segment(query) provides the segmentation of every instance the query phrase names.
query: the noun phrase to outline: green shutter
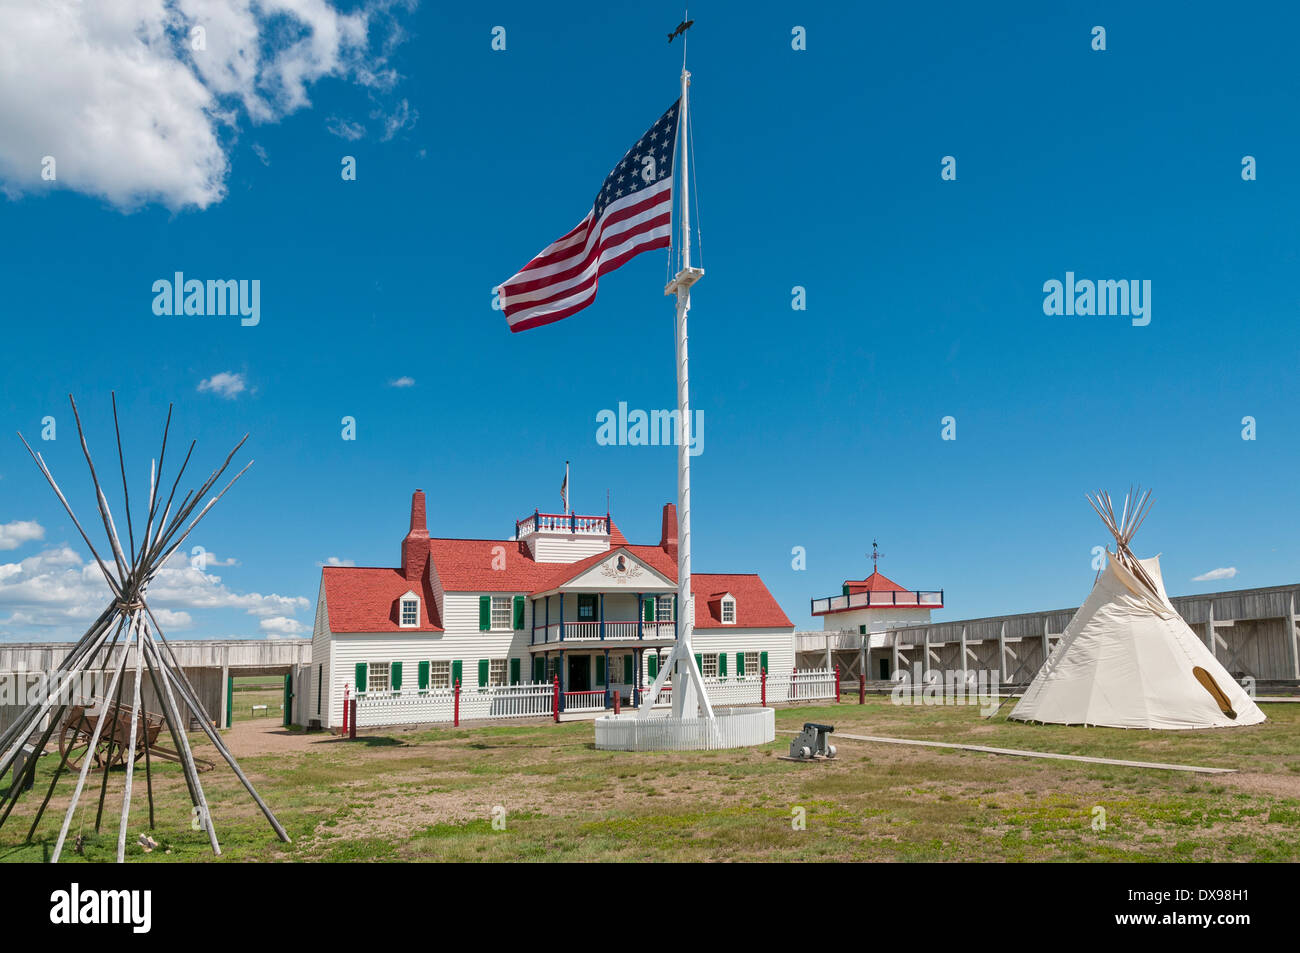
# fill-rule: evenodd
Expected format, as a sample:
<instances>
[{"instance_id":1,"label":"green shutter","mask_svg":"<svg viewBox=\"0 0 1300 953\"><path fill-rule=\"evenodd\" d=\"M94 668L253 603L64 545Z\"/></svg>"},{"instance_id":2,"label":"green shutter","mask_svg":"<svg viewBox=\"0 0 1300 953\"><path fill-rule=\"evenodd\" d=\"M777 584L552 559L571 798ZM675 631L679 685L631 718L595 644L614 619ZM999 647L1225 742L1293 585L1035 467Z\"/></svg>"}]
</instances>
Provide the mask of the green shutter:
<instances>
[{"instance_id":1,"label":"green shutter","mask_svg":"<svg viewBox=\"0 0 1300 953\"><path fill-rule=\"evenodd\" d=\"M760 666L761 672L768 672L768 653L765 651L760 652Z\"/></svg>"},{"instance_id":2,"label":"green shutter","mask_svg":"<svg viewBox=\"0 0 1300 953\"><path fill-rule=\"evenodd\" d=\"M454 660L451 667L452 687L455 688L459 683L463 688L463 669L462 660Z\"/></svg>"},{"instance_id":3,"label":"green shutter","mask_svg":"<svg viewBox=\"0 0 1300 953\"><path fill-rule=\"evenodd\" d=\"M356 692L364 692L367 681L367 663L361 662L355 664L355 683L354 687Z\"/></svg>"},{"instance_id":4,"label":"green shutter","mask_svg":"<svg viewBox=\"0 0 1300 953\"><path fill-rule=\"evenodd\" d=\"M596 656L596 672L595 685L604 687L606 683L606 661L603 655Z\"/></svg>"},{"instance_id":5,"label":"green shutter","mask_svg":"<svg viewBox=\"0 0 1300 953\"><path fill-rule=\"evenodd\" d=\"M654 598L648 598L643 603L643 621L648 622L655 622L655 602Z\"/></svg>"},{"instance_id":6,"label":"green shutter","mask_svg":"<svg viewBox=\"0 0 1300 953\"><path fill-rule=\"evenodd\" d=\"M842 586L842 595L846 597L850 595L850 588L847 583Z\"/></svg>"},{"instance_id":7,"label":"green shutter","mask_svg":"<svg viewBox=\"0 0 1300 953\"><path fill-rule=\"evenodd\" d=\"M520 684L521 680L521 662L519 658L510 658L510 685Z\"/></svg>"},{"instance_id":8,"label":"green shutter","mask_svg":"<svg viewBox=\"0 0 1300 953\"><path fill-rule=\"evenodd\" d=\"M703 673L702 658L702 653L695 653L694 655L695 661L697 667L702 677Z\"/></svg>"},{"instance_id":9,"label":"green shutter","mask_svg":"<svg viewBox=\"0 0 1300 953\"><path fill-rule=\"evenodd\" d=\"M867 625L863 624L859 626L859 634L866 635L866 626Z\"/></svg>"},{"instance_id":10,"label":"green shutter","mask_svg":"<svg viewBox=\"0 0 1300 953\"><path fill-rule=\"evenodd\" d=\"M478 662L478 684L479 688L483 688L487 687L489 679L489 660L481 658Z\"/></svg>"},{"instance_id":11,"label":"green shutter","mask_svg":"<svg viewBox=\"0 0 1300 953\"><path fill-rule=\"evenodd\" d=\"M479 631L489 631L491 626L491 598L488 594L480 596L479 611Z\"/></svg>"},{"instance_id":12,"label":"green shutter","mask_svg":"<svg viewBox=\"0 0 1300 953\"><path fill-rule=\"evenodd\" d=\"M658 658L657 654L652 654L647 657L648 673L649 678L652 680L656 678L658 674Z\"/></svg>"},{"instance_id":13,"label":"green shutter","mask_svg":"<svg viewBox=\"0 0 1300 953\"><path fill-rule=\"evenodd\" d=\"M420 691L428 690L430 677L430 665L429 661L419 661L417 669L417 686Z\"/></svg>"},{"instance_id":14,"label":"green shutter","mask_svg":"<svg viewBox=\"0 0 1300 953\"><path fill-rule=\"evenodd\" d=\"M736 659L736 676L743 676L746 674L745 669L745 662L744 653L739 651L735 653Z\"/></svg>"},{"instance_id":15,"label":"green shutter","mask_svg":"<svg viewBox=\"0 0 1300 953\"><path fill-rule=\"evenodd\" d=\"M634 660L632 654L624 655L623 673L623 682L626 684L634 684Z\"/></svg>"},{"instance_id":16,"label":"green shutter","mask_svg":"<svg viewBox=\"0 0 1300 953\"><path fill-rule=\"evenodd\" d=\"M400 690L402 685L402 664L399 660L391 663L390 668L390 675L391 687L396 691Z\"/></svg>"},{"instance_id":17,"label":"green shutter","mask_svg":"<svg viewBox=\"0 0 1300 953\"><path fill-rule=\"evenodd\" d=\"M727 675L727 657L725 652L720 652L718 656L718 674L719 678L725 678Z\"/></svg>"},{"instance_id":18,"label":"green shutter","mask_svg":"<svg viewBox=\"0 0 1300 953\"><path fill-rule=\"evenodd\" d=\"M513 603L513 626L515 630L524 630L524 597L521 595L515 595Z\"/></svg>"}]
</instances>

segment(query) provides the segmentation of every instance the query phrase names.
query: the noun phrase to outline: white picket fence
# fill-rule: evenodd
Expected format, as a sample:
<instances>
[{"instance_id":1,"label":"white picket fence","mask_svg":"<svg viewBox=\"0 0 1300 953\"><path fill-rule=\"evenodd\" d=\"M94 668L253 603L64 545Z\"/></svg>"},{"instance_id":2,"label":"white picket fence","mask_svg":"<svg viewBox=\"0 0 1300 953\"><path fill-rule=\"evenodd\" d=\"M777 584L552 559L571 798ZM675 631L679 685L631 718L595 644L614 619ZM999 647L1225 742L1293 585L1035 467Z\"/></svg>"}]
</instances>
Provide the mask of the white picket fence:
<instances>
[{"instance_id":1,"label":"white picket fence","mask_svg":"<svg viewBox=\"0 0 1300 953\"><path fill-rule=\"evenodd\" d=\"M453 689L406 689L399 691L357 694L357 728L364 728L454 721L455 699ZM459 716L462 721L546 717L553 713L555 687L552 682L531 682L507 686L462 689L459 702ZM808 669L779 675L767 675L765 700L770 704L835 699L835 672L827 669ZM704 679L705 689L712 705L719 708L759 705L764 697L761 675ZM585 712L606 710L606 692L599 691L563 692L564 712ZM670 706L672 685L665 684L653 704L655 708ZM642 691L648 693L651 686L647 684Z\"/></svg>"},{"instance_id":2,"label":"white picket fence","mask_svg":"<svg viewBox=\"0 0 1300 953\"><path fill-rule=\"evenodd\" d=\"M362 693L357 696L357 728L454 721L456 703L454 689L407 689L398 692ZM462 689L459 701L459 716L461 720L482 720L500 718L534 718L552 715L554 687L550 682L531 682L507 686L498 686L481 689Z\"/></svg>"}]
</instances>

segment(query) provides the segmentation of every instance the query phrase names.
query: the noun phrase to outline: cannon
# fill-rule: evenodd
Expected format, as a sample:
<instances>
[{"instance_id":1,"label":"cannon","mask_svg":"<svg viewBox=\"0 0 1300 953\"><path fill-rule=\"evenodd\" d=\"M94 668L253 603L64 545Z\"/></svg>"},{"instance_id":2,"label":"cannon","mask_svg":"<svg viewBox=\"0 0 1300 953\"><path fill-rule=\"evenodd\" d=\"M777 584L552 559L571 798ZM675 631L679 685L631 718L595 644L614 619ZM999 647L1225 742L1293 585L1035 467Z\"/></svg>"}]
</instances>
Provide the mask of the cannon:
<instances>
[{"instance_id":1,"label":"cannon","mask_svg":"<svg viewBox=\"0 0 1300 953\"><path fill-rule=\"evenodd\" d=\"M819 757L834 758L837 752L836 747L829 743L829 735L835 730L833 726L814 723L805 723L802 730L791 743L789 757L798 760L811 760Z\"/></svg>"}]
</instances>

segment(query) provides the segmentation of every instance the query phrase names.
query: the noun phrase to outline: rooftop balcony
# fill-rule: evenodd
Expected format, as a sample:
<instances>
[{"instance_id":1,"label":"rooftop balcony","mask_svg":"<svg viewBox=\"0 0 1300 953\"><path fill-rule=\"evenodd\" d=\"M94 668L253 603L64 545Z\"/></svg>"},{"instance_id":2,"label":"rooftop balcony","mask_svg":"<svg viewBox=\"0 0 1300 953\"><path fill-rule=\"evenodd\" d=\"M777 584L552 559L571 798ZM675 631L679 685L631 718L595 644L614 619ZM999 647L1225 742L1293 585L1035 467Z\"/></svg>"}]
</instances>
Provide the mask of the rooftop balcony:
<instances>
[{"instance_id":1,"label":"rooftop balcony","mask_svg":"<svg viewBox=\"0 0 1300 953\"><path fill-rule=\"evenodd\" d=\"M534 513L516 522L516 538L521 540L536 533L552 533L570 536L582 536L607 537L610 533L610 518L608 514L601 516L579 515L575 513L565 514L555 514L541 513L535 509Z\"/></svg>"},{"instance_id":2,"label":"rooftop balcony","mask_svg":"<svg viewBox=\"0 0 1300 953\"><path fill-rule=\"evenodd\" d=\"M811 611L813 615L819 615L852 609L877 609L903 607L935 609L943 607L943 590L931 591L865 591L821 598L811 599Z\"/></svg>"}]
</instances>

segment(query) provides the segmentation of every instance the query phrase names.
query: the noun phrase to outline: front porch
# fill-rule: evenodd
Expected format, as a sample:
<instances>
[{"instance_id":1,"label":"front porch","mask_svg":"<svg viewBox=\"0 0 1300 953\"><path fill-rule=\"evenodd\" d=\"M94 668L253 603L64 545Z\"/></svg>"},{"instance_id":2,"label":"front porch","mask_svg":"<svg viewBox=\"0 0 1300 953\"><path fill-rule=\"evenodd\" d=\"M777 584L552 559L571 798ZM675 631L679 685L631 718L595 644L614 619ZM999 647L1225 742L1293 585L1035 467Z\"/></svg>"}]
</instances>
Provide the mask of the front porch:
<instances>
[{"instance_id":1,"label":"front porch","mask_svg":"<svg viewBox=\"0 0 1300 953\"><path fill-rule=\"evenodd\" d=\"M677 594L670 590L641 592L583 592L561 591L533 599L530 645L556 645L569 642L607 642L630 646L643 642L670 643L677 635Z\"/></svg>"},{"instance_id":2,"label":"front porch","mask_svg":"<svg viewBox=\"0 0 1300 953\"><path fill-rule=\"evenodd\" d=\"M532 669L533 681L551 683L559 679L559 707L561 712L597 712L614 709L616 697L620 706L640 706L643 694L650 688L646 681L647 671L656 674L669 655L670 646L631 646L619 647L608 645L601 649L551 649L534 647ZM670 686L666 686L656 704L667 704Z\"/></svg>"}]
</instances>

